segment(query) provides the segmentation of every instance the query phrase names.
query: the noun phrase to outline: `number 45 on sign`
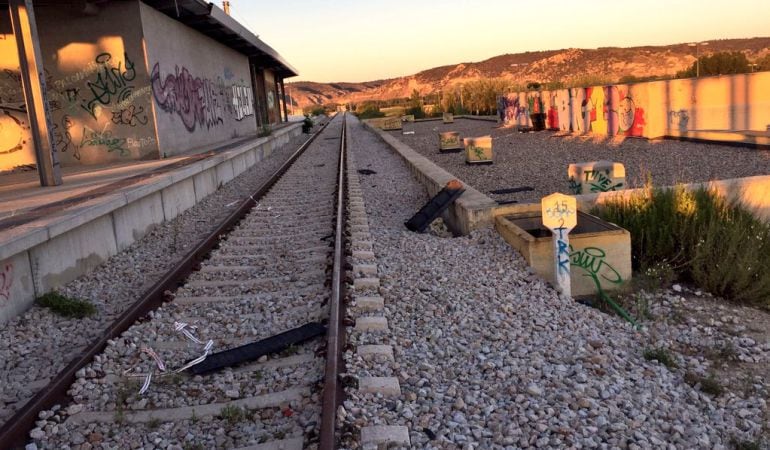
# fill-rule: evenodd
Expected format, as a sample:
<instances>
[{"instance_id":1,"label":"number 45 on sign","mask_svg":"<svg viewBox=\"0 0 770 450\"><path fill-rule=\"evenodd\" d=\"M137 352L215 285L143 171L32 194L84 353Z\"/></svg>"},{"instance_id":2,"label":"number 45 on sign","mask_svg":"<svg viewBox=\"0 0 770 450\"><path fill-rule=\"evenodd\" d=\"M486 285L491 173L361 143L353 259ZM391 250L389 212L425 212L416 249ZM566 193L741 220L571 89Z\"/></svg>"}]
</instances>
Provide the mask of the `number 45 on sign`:
<instances>
[{"instance_id":1,"label":"number 45 on sign","mask_svg":"<svg viewBox=\"0 0 770 450\"><path fill-rule=\"evenodd\" d=\"M577 210L575 198L558 192L542 198L541 202L542 224L552 232L554 247L554 279L557 290L566 296L571 296L569 249L569 233L577 224Z\"/></svg>"}]
</instances>

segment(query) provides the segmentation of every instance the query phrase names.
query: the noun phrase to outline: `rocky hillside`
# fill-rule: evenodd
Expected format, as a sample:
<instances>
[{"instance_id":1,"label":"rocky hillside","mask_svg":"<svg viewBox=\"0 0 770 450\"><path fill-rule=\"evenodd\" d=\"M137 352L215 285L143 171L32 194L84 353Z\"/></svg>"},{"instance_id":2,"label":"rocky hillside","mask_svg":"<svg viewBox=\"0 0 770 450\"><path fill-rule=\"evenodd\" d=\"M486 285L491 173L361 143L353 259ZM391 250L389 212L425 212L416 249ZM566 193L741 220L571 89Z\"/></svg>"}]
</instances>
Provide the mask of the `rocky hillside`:
<instances>
[{"instance_id":1,"label":"rocky hillside","mask_svg":"<svg viewBox=\"0 0 770 450\"><path fill-rule=\"evenodd\" d=\"M297 82L286 86L296 108L318 104L356 102L371 99L381 100L408 97L415 88L424 95L458 83L484 78L501 78L524 84L529 81L562 81L568 83L581 80L600 79L615 81L630 75L638 77L671 75L690 66L695 60L693 48L681 43L677 45L632 47L628 48L606 47L595 49L568 49L500 55L480 62L463 63L433 68L408 76L390 79L358 83L333 83ZM727 51L743 51L751 61L770 53L770 36L761 38L718 40L709 41L709 46L700 47L702 54Z\"/></svg>"}]
</instances>

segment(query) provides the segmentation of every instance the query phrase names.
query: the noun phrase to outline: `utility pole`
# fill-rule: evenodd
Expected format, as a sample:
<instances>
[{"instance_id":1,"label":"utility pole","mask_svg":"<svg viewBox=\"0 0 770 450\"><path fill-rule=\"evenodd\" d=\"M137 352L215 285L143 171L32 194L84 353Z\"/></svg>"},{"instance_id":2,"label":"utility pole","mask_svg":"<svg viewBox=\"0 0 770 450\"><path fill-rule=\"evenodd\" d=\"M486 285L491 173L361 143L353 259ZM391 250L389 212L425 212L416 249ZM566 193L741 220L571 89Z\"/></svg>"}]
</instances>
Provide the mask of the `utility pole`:
<instances>
[{"instance_id":1,"label":"utility pole","mask_svg":"<svg viewBox=\"0 0 770 450\"><path fill-rule=\"evenodd\" d=\"M699 78L699 47L709 45L709 42L704 41L704 42L691 43L687 44L687 45L691 47L695 47L696 65L696 78Z\"/></svg>"},{"instance_id":2,"label":"utility pole","mask_svg":"<svg viewBox=\"0 0 770 450\"><path fill-rule=\"evenodd\" d=\"M33 8L31 0L9 0L9 7L10 16L18 50L21 79L36 158L39 177L42 186L54 186L62 184L61 171L52 134L53 124L46 96L45 78L43 74L42 56Z\"/></svg>"}]
</instances>

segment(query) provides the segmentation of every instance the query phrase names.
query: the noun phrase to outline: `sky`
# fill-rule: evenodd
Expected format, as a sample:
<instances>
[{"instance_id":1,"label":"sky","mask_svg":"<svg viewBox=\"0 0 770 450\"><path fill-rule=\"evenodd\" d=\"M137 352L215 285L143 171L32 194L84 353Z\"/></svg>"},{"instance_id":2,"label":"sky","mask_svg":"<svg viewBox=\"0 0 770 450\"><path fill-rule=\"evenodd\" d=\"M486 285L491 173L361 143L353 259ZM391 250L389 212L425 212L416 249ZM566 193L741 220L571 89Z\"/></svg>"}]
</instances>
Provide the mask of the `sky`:
<instances>
[{"instance_id":1,"label":"sky","mask_svg":"<svg viewBox=\"0 0 770 450\"><path fill-rule=\"evenodd\" d=\"M642 45L661 45L719 39L770 36L770 0L582 0L544 0L291 0L285 1L231 0L231 14L281 54L301 75L287 81L368 81L411 74L437 66L479 61L502 54L568 48L624 47ZM220 5L222 0L210 0Z\"/></svg>"}]
</instances>

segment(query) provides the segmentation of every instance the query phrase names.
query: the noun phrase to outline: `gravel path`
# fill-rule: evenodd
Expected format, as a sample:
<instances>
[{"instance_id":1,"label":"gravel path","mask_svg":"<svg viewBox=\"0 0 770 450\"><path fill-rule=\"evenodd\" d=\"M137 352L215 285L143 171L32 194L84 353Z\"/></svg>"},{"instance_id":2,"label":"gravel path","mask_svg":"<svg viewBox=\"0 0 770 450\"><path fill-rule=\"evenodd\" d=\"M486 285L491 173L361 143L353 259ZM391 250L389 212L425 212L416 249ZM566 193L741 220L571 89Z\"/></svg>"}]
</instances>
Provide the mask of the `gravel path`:
<instances>
[{"instance_id":1,"label":"gravel path","mask_svg":"<svg viewBox=\"0 0 770 450\"><path fill-rule=\"evenodd\" d=\"M408 123L404 124L404 131L415 131L414 135L403 135L398 130L390 133L459 178L482 192L510 187L531 186L534 191L505 195L489 195L498 200L538 201L543 196L555 192L569 193L567 183L567 167L571 163L607 160L624 163L626 170L626 180L630 187L640 187L646 179L646 174L651 173L654 185L666 186L676 184L770 174L770 151L736 148L724 146L664 140L651 142L643 139L627 139L620 144L604 141L598 143L587 137L557 137L554 132L520 133L510 128L497 128L498 124L486 121L456 119L454 124L444 124L439 121ZM438 154L438 132L458 130L463 138L490 134L493 138L494 165L466 166L464 152Z\"/></svg>"},{"instance_id":2,"label":"gravel path","mask_svg":"<svg viewBox=\"0 0 770 450\"><path fill-rule=\"evenodd\" d=\"M308 135L300 135L272 153L269 157L245 172L172 221L161 224L126 250L114 256L90 274L80 277L58 290L65 295L91 301L98 310L96 315L83 319L67 319L55 315L45 308L35 306L0 328L0 423L4 422L39 389L46 385L50 378L65 366L73 355L99 335L106 326L135 301L169 269L189 251L197 240L210 232L219 221L233 210L239 201L263 182L307 139Z\"/></svg>"},{"instance_id":3,"label":"gravel path","mask_svg":"<svg viewBox=\"0 0 770 450\"><path fill-rule=\"evenodd\" d=\"M414 448L682 448L725 449L735 439L754 439L760 432L766 407L764 398L742 398L730 392L716 398L690 386L681 374L643 357L644 349L659 341L646 330L638 332L621 320L561 297L526 267L525 261L492 230L478 230L468 237L451 238L407 232L402 223L426 201L425 192L391 150L352 119L349 131L350 147L360 168L378 172L360 179L372 232L390 333L379 335L368 333L351 335L351 344L389 344L394 347L395 363L384 364L353 361L358 376L398 376L403 396L394 400L352 391L341 413L349 430L371 425L407 425ZM485 128L490 125L457 121L456 125ZM359 448L359 442L349 436L346 448ZM542 142L537 135L511 138ZM436 123L417 124L430 130Z\"/></svg>"}]
</instances>

